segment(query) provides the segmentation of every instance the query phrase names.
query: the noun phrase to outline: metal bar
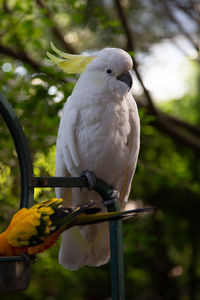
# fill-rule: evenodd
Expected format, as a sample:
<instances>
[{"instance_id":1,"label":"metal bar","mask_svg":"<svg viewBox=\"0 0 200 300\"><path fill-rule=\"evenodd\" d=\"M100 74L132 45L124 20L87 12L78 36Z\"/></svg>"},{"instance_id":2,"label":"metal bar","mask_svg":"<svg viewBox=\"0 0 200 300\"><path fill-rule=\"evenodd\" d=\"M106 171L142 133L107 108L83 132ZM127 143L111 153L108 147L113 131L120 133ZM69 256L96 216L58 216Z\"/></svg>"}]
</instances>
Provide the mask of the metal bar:
<instances>
[{"instance_id":1,"label":"metal bar","mask_svg":"<svg viewBox=\"0 0 200 300\"><path fill-rule=\"evenodd\" d=\"M31 157L29 149L25 135L22 127L12 107L2 94L0 94L0 113L5 121L10 132L12 136L17 152L20 169L21 198L20 201L20 208L25 207L29 207L33 205L33 194L34 190L30 186L30 181L33 174L33 170Z\"/></svg>"},{"instance_id":2,"label":"metal bar","mask_svg":"<svg viewBox=\"0 0 200 300\"><path fill-rule=\"evenodd\" d=\"M110 250L111 256L110 260L111 268L111 272L112 292L112 300L125 300L125 292L124 271L124 266L123 245L122 223L121 219L118 221L111 221L109 222L110 232ZM113 203L108 206L108 210L109 212L114 211L119 211L119 205L117 202Z\"/></svg>"},{"instance_id":3,"label":"metal bar","mask_svg":"<svg viewBox=\"0 0 200 300\"><path fill-rule=\"evenodd\" d=\"M25 257L23 256L3 256L5 257L0 257L0 263L4 261L7 261L5 262L10 261L24 261L25 259ZM28 259L28 256L27 257Z\"/></svg>"},{"instance_id":4,"label":"metal bar","mask_svg":"<svg viewBox=\"0 0 200 300\"><path fill-rule=\"evenodd\" d=\"M87 188L88 186L87 179L83 177L32 177L31 182L32 187L67 187L71 188L75 187L76 188L78 187L83 188L83 187Z\"/></svg>"},{"instance_id":5,"label":"metal bar","mask_svg":"<svg viewBox=\"0 0 200 300\"><path fill-rule=\"evenodd\" d=\"M88 188L88 183L87 179L83 176L79 176L81 177L32 177L31 180L31 187L59 187L66 187L73 188L75 187ZM96 181L94 185L94 190L98 193L99 193L103 200L109 200L111 195L112 195L113 189L102 180L96 177Z\"/></svg>"}]
</instances>

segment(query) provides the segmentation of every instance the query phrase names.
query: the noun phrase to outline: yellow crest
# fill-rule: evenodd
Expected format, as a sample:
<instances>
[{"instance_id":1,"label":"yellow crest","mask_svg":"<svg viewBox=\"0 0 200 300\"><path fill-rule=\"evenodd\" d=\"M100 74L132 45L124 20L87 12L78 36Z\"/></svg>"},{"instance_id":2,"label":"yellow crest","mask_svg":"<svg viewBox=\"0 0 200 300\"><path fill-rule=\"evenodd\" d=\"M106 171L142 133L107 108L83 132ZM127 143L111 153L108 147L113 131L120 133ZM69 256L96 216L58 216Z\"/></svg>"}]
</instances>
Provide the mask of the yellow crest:
<instances>
[{"instance_id":1,"label":"yellow crest","mask_svg":"<svg viewBox=\"0 0 200 300\"><path fill-rule=\"evenodd\" d=\"M66 53L65 53L56 48L52 42L51 41L51 46L52 50L60 56L63 58L59 58L55 56L48 52L47 51L48 61L52 62L50 63L56 65L57 65L67 73L72 73L70 74L77 73L82 73L85 69L88 64L95 58L98 56L75 55Z\"/></svg>"}]
</instances>

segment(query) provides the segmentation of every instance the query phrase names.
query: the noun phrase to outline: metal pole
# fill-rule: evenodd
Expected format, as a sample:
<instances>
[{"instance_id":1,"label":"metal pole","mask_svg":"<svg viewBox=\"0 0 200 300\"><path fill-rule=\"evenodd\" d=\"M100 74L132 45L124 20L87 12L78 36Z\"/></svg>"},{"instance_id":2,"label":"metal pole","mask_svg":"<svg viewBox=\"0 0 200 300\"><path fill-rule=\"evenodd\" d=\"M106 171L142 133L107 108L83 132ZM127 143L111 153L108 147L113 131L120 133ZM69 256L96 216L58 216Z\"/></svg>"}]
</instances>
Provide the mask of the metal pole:
<instances>
[{"instance_id":1,"label":"metal pole","mask_svg":"<svg viewBox=\"0 0 200 300\"><path fill-rule=\"evenodd\" d=\"M115 220L117 221L111 221L109 222L110 230L110 250L111 256L110 260L111 268L111 272L112 292L112 300L125 300L125 293L124 272L124 267L123 246L122 224L122 222L120 219L119 221ZM118 203L113 203L108 207L108 211L119 211L119 207Z\"/></svg>"}]
</instances>

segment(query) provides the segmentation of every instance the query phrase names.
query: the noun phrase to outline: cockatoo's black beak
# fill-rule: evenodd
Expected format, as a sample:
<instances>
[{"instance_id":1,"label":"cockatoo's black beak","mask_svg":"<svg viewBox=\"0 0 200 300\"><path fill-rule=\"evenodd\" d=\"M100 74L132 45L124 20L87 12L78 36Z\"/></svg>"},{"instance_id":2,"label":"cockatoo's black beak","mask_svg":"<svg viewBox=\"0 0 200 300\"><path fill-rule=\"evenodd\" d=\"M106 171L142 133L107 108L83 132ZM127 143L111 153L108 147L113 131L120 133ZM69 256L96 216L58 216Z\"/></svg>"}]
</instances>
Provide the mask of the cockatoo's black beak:
<instances>
[{"instance_id":1,"label":"cockatoo's black beak","mask_svg":"<svg viewBox=\"0 0 200 300\"><path fill-rule=\"evenodd\" d=\"M124 73L123 73L115 78L117 78L117 80L119 80L127 84L130 89L131 89L132 85L132 77L129 71L128 71Z\"/></svg>"}]
</instances>

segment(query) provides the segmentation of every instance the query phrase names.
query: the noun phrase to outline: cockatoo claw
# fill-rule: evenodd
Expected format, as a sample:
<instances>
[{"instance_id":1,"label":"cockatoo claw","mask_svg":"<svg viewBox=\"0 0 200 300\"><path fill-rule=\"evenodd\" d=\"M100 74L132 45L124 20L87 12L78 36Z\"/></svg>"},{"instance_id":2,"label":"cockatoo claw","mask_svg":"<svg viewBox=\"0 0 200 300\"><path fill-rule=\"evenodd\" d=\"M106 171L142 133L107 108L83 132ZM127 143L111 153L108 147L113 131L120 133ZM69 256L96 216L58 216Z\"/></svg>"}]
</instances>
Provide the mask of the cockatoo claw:
<instances>
[{"instance_id":1,"label":"cockatoo claw","mask_svg":"<svg viewBox=\"0 0 200 300\"><path fill-rule=\"evenodd\" d=\"M86 170L82 172L81 175L81 176L86 177L86 178L88 182L88 188L89 190L93 190L95 185L96 180L95 176L93 172L88 170Z\"/></svg>"},{"instance_id":2,"label":"cockatoo claw","mask_svg":"<svg viewBox=\"0 0 200 300\"><path fill-rule=\"evenodd\" d=\"M109 205L114 203L118 201L119 200L120 192L116 190L113 190L111 196L110 194L109 199L104 201L104 206L109 206Z\"/></svg>"}]
</instances>

